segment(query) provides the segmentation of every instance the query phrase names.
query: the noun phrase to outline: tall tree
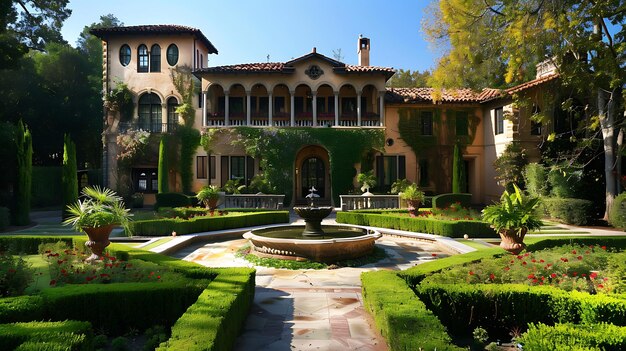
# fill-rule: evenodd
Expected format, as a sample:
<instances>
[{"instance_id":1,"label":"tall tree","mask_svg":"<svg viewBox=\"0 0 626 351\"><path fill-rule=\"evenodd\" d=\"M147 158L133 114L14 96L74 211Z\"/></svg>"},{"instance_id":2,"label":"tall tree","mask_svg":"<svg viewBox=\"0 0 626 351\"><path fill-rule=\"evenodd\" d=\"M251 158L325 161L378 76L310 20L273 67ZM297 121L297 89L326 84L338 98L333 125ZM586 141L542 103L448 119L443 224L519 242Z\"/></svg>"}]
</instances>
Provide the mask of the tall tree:
<instances>
[{"instance_id":1,"label":"tall tree","mask_svg":"<svg viewBox=\"0 0 626 351\"><path fill-rule=\"evenodd\" d=\"M453 177L452 182L452 193L466 193L466 174L464 161L462 156L462 152L460 147L458 143L454 145L453 158L452 172Z\"/></svg>"},{"instance_id":2,"label":"tall tree","mask_svg":"<svg viewBox=\"0 0 626 351\"><path fill-rule=\"evenodd\" d=\"M63 215L64 219L68 215L67 208L68 205L73 204L78 200L78 183L77 174L76 151L76 146L67 133L64 137L64 149L62 169L62 184L63 196L62 203Z\"/></svg>"},{"instance_id":3,"label":"tall tree","mask_svg":"<svg viewBox=\"0 0 626 351\"><path fill-rule=\"evenodd\" d=\"M19 60L23 56L31 49L42 51L49 42L63 42L60 31L64 20L70 16L72 10L65 8L70 0L0 0L0 68L15 67Z\"/></svg>"},{"instance_id":4,"label":"tall tree","mask_svg":"<svg viewBox=\"0 0 626 351\"><path fill-rule=\"evenodd\" d=\"M428 86L428 80L431 74L428 70L422 71L424 72L400 69L387 81L387 86L394 87L404 87L408 88L413 87L424 87Z\"/></svg>"},{"instance_id":5,"label":"tall tree","mask_svg":"<svg viewBox=\"0 0 626 351\"><path fill-rule=\"evenodd\" d=\"M158 193L165 193L169 192L169 167L168 162L169 158L168 151L168 139L166 134L160 140L159 150L158 169L157 177L158 189Z\"/></svg>"},{"instance_id":6,"label":"tall tree","mask_svg":"<svg viewBox=\"0 0 626 351\"><path fill-rule=\"evenodd\" d=\"M14 224L19 225L26 225L30 223L31 183L32 185L32 157L33 151L31 134L27 126L21 121L19 121L16 133L17 167L17 184L15 194L15 205L13 215Z\"/></svg>"},{"instance_id":7,"label":"tall tree","mask_svg":"<svg viewBox=\"0 0 626 351\"><path fill-rule=\"evenodd\" d=\"M563 84L570 88L585 101L584 124L587 138L601 137L604 149L606 214L618 190L621 136L624 112L624 88L626 81L626 6L622 0L568 0L556 1L534 0L439 0L424 29L432 40L449 43L449 50L442 58L433 74L432 82L441 87L467 85L479 88L487 86L497 87L503 72L504 84L517 84L534 77L535 64L550 57L556 64Z\"/></svg>"}]
</instances>

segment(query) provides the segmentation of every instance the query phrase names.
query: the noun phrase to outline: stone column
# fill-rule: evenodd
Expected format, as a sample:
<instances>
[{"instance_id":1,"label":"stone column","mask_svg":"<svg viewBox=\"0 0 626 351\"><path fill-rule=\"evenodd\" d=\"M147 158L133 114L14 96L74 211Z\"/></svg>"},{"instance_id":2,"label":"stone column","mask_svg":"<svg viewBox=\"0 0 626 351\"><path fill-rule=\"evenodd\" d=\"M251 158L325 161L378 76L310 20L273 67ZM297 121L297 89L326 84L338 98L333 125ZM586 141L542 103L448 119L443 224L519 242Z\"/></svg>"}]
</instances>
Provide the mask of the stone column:
<instances>
[{"instance_id":1,"label":"stone column","mask_svg":"<svg viewBox=\"0 0 626 351\"><path fill-rule=\"evenodd\" d=\"M208 92L204 91L202 93L202 109L203 107L202 114L202 126L205 127L208 125L207 114L207 108L206 99L207 93Z\"/></svg>"},{"instance_id":2,"label":"stone column","mask_svg":"<svg viewBox=\"0 0 626 351\"><path fill-rule=\"evenodd\" d=\"M361 122L362 116L361 111L362 109L361 104L361 100L362 92L360 91L358 92L357 93L357 126L361 127L362 120Z\"/></svg>"},{"instance_id":3,"label":"stone column","mask_svg":"<svg viewBox=\"0 0 626 351\"><path fill-rule=\"evenodd\" d=\"M249 127L251 124L251 91L246 91L246 119L247 123L246 123Z\"/></svg>"},{"instance_id":4,"label":"stone column","mask_svg":"<svg viewBox=\"0 0 626 351\"><path fill-rule=\"evenodd\" d=\"M295 103L295 91L290 91L290 115L291 119L290 124L293 128L295 125L295 111L294 107Z\"/></svg>"},{"instance_id":5,"label":"stone column","mask_svg":"<svg viewBox=\"0 0 626 351\"><path fill-rule=\"evenodd\" d=\"M339 126L339 92L337 91L335 92L334 93L334 103L335 121L335 126Z\"/></svg>"},{"instance_id":6,"label":"stone column","mask_svg":"<svg viewBox=\"0 0 626 351\"><path fill-rule=\"evenodd\" d=\"M312 95L312 113L313 125L315 128L318 124L317 121L317 92L313 92Z\"/></svg>"},{"instance_id":7,"label":"stone column","mask_svg":"<svg viewBox=\"0 0 626 351\"><path fill-rule=\"evenodd\" d=\"M380 122L379 120L380 126L384 126L385 124L384 118L385 116L385 107L384 103L385 91L381 91L383 92L379 92L379 116Z\"/></svg>"}]
</instances>

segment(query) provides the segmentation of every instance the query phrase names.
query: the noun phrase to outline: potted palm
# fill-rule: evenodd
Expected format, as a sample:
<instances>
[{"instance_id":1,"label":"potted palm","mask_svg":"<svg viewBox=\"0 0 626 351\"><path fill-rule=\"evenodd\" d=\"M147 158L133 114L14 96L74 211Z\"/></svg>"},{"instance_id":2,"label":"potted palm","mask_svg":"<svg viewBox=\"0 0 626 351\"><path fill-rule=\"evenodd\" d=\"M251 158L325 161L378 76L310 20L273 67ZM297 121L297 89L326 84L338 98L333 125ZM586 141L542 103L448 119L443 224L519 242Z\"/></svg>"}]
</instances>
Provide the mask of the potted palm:
<instances>
[{"instance_id":1,"label":"potted palm","mask_svg":"<svg viewBox=\"0 0 626 351\"><path fill-rule=\"evenodd\" d=\"M66 225L70 225L77 231L86 233L89 238L85 245L91 249L92 255L87 259L88 263L101 258L103 251L110 243L109 236L115 226L123 226L128 233L130 233L129 224L131 214L125 207L123 200L112 189L96 187L83 187L81 198L74 204L67 205L67 209L69 216L63 223Z\"/></svg>"},{"instance_id":2,"label":"potted palm","mask_svg":"<svg viewBox=\"0 0 626 351\"><path fill-rule=\"evenodd\" d=\"M377 185L377 179L374 175L372 170L363 173L361 173L357 176L357 180L361 185L361 189L364 193L363 194L364 196L368 196L372 195L369 190Z\"/></svg>"},{"instance_id":3,"label":"potted palm","mask_svg":"<svg viewBox=\"0 0 626 351\"><path fill-rule=\"evenodd\" d=\"M501 198L500 202L486 207L482 212L484 221L488 222L499 234L502 239L500 245L503 249L512 253L517 254L527 247L523 242L525 236L528 231L539 229L543 224L539 217L537 210L539 203L539 198L524 195L517 185L514 184L514 192L510 193L505 190Z\"/></svg>"},{"instance_id":4,"label":"potted palm","mask_svg":"<svg viewBox=\"0 0 626 351\"><path fill-rule=\"evenodd\" d=\"M416 184L412 184L407 186L401 194L401 198L407 202L409 213L412 218L416 216L420 206L423 201L424 203L425 196L424 192L420 190Z\"/></svg>"},{"instance_id":5,"label":"potted palm","mask_svg":"<svg viewBox=\"0 0 626 351\"><path fill-rule=\"evenodd\" d=\"M218 201L220 196L219 193L219 189L215 186L205 186L197 193L196 198L205 205L206 209L213 210L218 207L217 206Z\"/></svg>"}]
</instances>

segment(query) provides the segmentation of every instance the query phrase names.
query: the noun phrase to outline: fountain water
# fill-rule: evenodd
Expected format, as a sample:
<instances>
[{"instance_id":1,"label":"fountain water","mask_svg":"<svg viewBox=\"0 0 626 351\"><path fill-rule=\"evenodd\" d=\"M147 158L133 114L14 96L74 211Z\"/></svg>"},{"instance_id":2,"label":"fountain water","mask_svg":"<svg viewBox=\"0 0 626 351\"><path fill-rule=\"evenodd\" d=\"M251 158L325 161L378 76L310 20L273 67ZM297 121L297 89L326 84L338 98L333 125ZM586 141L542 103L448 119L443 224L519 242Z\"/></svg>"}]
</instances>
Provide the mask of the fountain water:
<instances>
[{"instance_id":1,"label":"fountain water","mask_svg":"<svg viewBox=\"0 0 626 351\"><path fill-rule=\"evenodd\" d=\"M314 186L307 197L310 201L309 206L294 207L294 211L305 220L305 225L292 225L274 226L248 232L244 234L244 238L249 239L253 253L259 256L266 256L287 259L302 260L306 259L330 263L348 259L354 259L368 254L372 252L375 240L381 237L380 233L363 227L348 225L328 225L322 226L321 222L332 212L333 208L328 206L321 207L315 206L315 200L318 196Z\"/></svg>"}]
</instances>

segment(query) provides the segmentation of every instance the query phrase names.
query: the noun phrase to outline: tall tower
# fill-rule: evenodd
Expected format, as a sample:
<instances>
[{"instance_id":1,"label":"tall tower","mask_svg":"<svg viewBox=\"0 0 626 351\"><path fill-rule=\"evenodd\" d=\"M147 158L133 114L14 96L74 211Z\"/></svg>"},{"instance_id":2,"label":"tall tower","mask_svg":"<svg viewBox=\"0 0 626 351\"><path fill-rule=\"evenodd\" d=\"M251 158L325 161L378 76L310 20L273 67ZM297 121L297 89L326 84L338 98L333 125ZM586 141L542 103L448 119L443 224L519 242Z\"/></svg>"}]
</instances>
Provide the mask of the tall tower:
<instances>
[{"instance_id":1,"label":"tall tower","mask_svg":"<svg viewBox=\"0 0 626 351\"><path fill-rule=\"evenodd\" d=\"M369 66L370 64L370 39L366 38L361 35L359 35L358 44L358 52L359 66Z\"/></svg>"}]
</instances>

